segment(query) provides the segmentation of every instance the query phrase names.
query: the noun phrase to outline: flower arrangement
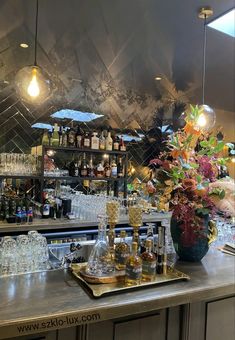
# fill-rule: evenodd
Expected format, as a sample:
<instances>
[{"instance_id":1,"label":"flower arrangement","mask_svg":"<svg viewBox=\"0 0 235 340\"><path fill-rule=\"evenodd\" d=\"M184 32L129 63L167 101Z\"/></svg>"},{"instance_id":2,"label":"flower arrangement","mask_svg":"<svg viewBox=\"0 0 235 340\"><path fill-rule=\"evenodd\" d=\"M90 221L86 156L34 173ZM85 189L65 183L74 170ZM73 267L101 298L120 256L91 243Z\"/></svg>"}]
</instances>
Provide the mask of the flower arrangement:
<instances>
[{"instance_id":1,"label":"flower arrangement","mask_svg":"<svg viewBox=\"0 0 235 340\"><path fill-rule=\"evenodd\" d=\"M226 143L207 133L202 132L197 123L202 113L200 106L190 106L190 109L184 118L186 123L184 127L171 135L166 142L166 151L162 152L159 157L150 161L150 166L155 169L155 182L154 186L159 197L158 206L159 210L166 210L166 204L173 213L172 217L180 222L180 226L182 231L182 242L187 246L193 245L198 237L203 237L201 231L201 221L202 217L211 214L215 211L214 196L223 198L225 193L224 190L216 187L210 187L210 182L215 182L218 177L220 166L224 166L228 162L229 158L220 157L225 147L233 149L235 145Z\"/></svg>"}]
</instances>

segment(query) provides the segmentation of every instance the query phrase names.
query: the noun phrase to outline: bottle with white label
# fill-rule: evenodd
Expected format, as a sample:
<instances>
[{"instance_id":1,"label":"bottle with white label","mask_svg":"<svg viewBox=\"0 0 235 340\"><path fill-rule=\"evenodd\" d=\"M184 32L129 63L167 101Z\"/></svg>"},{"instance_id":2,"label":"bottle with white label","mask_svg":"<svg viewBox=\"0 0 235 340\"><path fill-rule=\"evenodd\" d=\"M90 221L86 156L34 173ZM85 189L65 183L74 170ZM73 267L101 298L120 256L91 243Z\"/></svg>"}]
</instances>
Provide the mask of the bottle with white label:
<instances>
[{"instance_id":1,"label":"bottle with white label","mask_svg":"<svg viewBox=\"0 0 235 340\"><path fill-rule=\"evenodd\" d=\"M115 160L115 158L113 158L111 165L111 177L116 178L117 176L117 164Z\"/></svg>"},{"instance_id":2,"label":"bottle with white label","mask_svg":"<svg viewBox=\"0 0 235 340\"><path fill-rule=\"evenodd\" d=\"M112 151L113 147L113 140L111 136L111 132L108 132L108 134L106 138L106 150L108 151Z\"/></svg>"},{"instance_id":3,"label":"bottle with white label","mask_svg":"<svg viewBox=\"0 0 235 340\"><path fill-rule=\"evenodd\" d=\"M91 149L98 150L99 150L99 137L97 136L97 132L94 132L91 138Z\"/></svg>"}]
</instances>

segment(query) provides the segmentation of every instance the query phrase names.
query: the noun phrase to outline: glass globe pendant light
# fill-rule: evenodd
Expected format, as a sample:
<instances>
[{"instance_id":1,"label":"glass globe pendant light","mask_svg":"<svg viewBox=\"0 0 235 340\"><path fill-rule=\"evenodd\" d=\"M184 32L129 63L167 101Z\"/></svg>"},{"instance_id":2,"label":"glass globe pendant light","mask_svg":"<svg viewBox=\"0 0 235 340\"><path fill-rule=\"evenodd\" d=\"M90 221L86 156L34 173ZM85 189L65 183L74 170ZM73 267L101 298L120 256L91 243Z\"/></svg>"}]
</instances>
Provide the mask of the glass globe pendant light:
<instances>
[{"instance_id":1,"label":"glass globe pendant light","mask_svg":"<svg viewBox=\"0 0 235 340\"><path fill-rule=\"evenodd\" d=\"M16 90L20 97L22 99L28 102L39 104L43 101L49 96L51 88L49 78L46 72L42 68L37 65L37 45L38 23L38 0L36 0L36 9L35 32L35 37L34 48L35 46L34 55L34 65L31 65L24 67L17 72L15 79Z\"/></svg>"},{"instance_id":2,"label":"glass globe pendant light","mask_svg":"<svg viewBox=\"0 0 235 340\"><path fill-rule=\"evenodd\" d=\"M200 19L204 19L204 30L203 51L203 60L202 81L202 105L200 105L200 114L196 123L196 128L197 128L203 132L205 132L211 130L214 126L216 121L216 117L215 112L211 107L205 104L205 86L206 64L206 41L207 43L206 36L206 19L210 17L213 13L213 10L209 7L204 7L199 10L198 18L199 17Z\"/></svg>"}]
</instances>

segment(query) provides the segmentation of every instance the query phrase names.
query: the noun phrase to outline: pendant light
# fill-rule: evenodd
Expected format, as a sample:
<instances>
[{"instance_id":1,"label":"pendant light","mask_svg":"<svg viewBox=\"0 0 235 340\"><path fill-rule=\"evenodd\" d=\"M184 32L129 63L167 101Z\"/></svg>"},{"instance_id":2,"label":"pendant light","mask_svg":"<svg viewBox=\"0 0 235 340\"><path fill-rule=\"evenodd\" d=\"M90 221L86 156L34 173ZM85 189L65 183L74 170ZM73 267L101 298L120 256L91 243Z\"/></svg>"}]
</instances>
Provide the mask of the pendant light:
<instances>
[{"instance_id":1,"label":"pendant light","mask_svg":"<svg viewBox=\"0 0 235 340\"><path fill-rule=\"evenodd\" d=\"M18 71L15 78L16 91L17 91L21 99L31 103L38 104L45 100L49 96L51 88L50 87L50 83L49 78L46 72L42 68L38 66L37 61L37 51L38 43L37 39L38 33L38 13L39 5L38 0L36 0L35 30L34 51L34 64L23 68Z\"/></svg>"},{"instance_id":2,"label":"pendant light","mask_svg":"<svg viewBox=\"0 0 235 340\"><path fill-rule=\"evenodd\" d=\"M200 105L200 114L196 124L198 128L202 131L207 131L211 130L214 126L215 125L216 117L214 110L209 106L205 104L205 90L206 68L206 56L207 34L206 27L207 29L207 24L206 20L213 14L213 11L209 6L207 7L200 8L198 15L199 18L204 20L203 41L203 54L202 75L202 105Z\"/></svg>"}]
</instances>

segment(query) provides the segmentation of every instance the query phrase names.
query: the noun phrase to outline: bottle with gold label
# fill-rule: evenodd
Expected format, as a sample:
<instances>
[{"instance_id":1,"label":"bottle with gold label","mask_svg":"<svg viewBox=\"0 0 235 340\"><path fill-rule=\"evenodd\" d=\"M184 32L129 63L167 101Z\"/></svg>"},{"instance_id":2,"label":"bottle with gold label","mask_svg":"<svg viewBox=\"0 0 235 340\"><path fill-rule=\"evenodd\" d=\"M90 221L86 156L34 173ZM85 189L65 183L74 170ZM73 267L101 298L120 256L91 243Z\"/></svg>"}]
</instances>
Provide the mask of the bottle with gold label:
<instances>
[{"instance_id":1,"label":"bottle with gold label","mask_svg":"<svg viewBox=\"0 0 235 340\"><path fill-rule=\"evenodd\" d=\"M137 253L138 245L136 242L133 242L132 245L132 252L130 256L128 258L126 264L126 271L125 284L128 285L138 285L141 283L142 271L142 259L139 257Z\"/></svg>"},{"instance_id":2,"label":"bottle with gold label","mask_svg":"<svg viewBox=\"0 0 235 340\"><path fill-rule=\"evenodd\" d=\"M152 250L153 243L151 239L147 239L146 242L145 247L146 245L146 251L141 255L142 263L142 280L145 281L153 281L155 277L156 271L156 257Z\"/></svg>"},{"instance_id":3,"label":"bottle with gold label","mask_svg":"<svg viewBox=\"0 0 235 340\"><path fill-rule=\"evenodd\" d=\"M125 239L126 235L126 231L125 230L121 230L120 235L120 243L117 243L115 247L115 261L116 269L118 270L122 270L126 269L126 264L128 256L129 258L130 252L130 248L128 244L126 243Z\"/></svg>"}]
</instances>

